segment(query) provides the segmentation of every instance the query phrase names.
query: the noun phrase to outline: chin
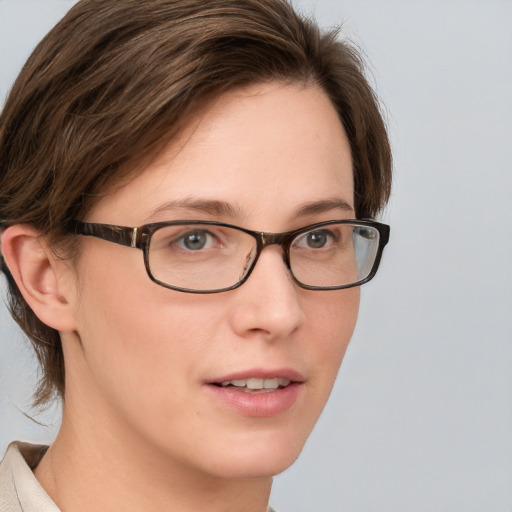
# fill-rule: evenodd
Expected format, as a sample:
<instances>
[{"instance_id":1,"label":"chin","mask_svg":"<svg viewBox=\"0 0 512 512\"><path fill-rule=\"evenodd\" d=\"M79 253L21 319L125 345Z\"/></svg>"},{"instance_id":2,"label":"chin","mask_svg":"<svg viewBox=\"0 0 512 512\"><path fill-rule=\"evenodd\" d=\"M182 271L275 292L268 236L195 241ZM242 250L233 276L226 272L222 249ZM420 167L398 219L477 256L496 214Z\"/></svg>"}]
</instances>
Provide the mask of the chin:
<instances>
[{"instance_id":1,"label":"chin","mask_svg":"<svg viewBox=\"0 0 512 512\"><path fill-rule=\"evenodd\" d=\"M249 435L247 440L241 443L233 442L221 453L213 457L215 461L211 472L220 477L232 479L248 479L273 477L283 472L295 462L300 454L308 436L297 438L296 433L286 435L272 434L268 436L262 436L255 432L253 436Z\"/></svg>"}]
</instances>

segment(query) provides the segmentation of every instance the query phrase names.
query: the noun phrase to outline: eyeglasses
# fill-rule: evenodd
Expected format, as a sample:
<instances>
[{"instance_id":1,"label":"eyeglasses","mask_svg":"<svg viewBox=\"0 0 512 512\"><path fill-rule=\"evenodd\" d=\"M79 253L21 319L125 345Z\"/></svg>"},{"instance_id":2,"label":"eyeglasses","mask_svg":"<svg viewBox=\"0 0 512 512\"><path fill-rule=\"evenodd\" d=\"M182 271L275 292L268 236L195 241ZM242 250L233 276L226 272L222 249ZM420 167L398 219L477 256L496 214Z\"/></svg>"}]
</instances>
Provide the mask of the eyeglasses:
<instances>
[{"instance_id":1,"label":"eyeglasses","mask_svg":"<svg viewBox=\"0 0 512 512\"><path fill-rule=\"evenodd\" d=\"M263 249L274 244L281 245L283 252L283 259L295 282L302 288L313 290L330 290L348 288L366 283L373 278L378 268L384 247L389 239L390 226L369 220L333 220L306 226L297 230L281 233L268 233L255 231L224 223L209 221L176 221L152 223L133 228L114 225L75 221L71 227L71 232L77 235L91 236L126 246L142 250L147 273L151 280L160 285L175 290L192 293L213 293L235 289L245 282L253 270Z\"/></svg>"}]
</instances>

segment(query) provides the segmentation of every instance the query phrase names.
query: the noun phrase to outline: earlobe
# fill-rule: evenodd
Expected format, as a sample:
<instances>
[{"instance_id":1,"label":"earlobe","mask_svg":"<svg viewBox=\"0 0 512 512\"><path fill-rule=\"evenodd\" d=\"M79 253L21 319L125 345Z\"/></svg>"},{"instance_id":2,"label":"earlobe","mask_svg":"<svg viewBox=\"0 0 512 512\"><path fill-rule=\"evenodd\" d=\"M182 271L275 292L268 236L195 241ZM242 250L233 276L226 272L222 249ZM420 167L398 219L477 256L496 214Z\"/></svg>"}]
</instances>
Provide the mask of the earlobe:
<instances>
[{"instance_id":1,"label":"earlobe","mask_svg":"<svg viewBox=\"0 0 512 512\"><path fill-rule=\"evenodd\" d=\"M40 320L48 326L63 332L75 330L75 326L71 301L69 296L72 291L66 284L70 282L66 275L69 271L68 266L62 261L57 259L43 236L33 227L25 225L14 225L5 229L2 235L1 249L6 264L25 300Z\"/></svg>"}]
</instances>

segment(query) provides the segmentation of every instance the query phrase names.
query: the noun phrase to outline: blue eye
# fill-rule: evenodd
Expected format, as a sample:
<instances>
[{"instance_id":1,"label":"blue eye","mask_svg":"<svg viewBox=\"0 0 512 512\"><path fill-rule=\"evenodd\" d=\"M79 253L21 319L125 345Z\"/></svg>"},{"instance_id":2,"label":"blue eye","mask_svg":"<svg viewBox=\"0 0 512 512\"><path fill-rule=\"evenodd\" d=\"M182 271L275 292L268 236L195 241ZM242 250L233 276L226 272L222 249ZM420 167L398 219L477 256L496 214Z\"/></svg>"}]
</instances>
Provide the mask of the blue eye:
<instances>
[{"instance_id":1,"label":"blue eye","mask_svg":"<svg viewBox=\"0 0 512 512\"><path fill-rule=\"evenodd\" d=\"M178 244L187 249L193 251L197 251L203 249L208 246L208 244L212 242L212 235L206 231L202 230L194 230L196 231L189 232L181 236L177 241Z\"/></svg>"},{"instance_id":2,"label":"blue eye","mask_svg":"<svg viewBox=\"0 0 512 512\"><path fill-rule=\"evenodd\" d=\"M332 231L325 229L308 232L302 235L298 238L294 244L294 246L304 249L321 249L332 244L335 237Z\"/></svg>"},{"instance_id":3,"label":"blue eye","mask_svg":"<svg viewBox=\"0 0 512 512\"><path fill-rule=\"evenodd\" d=\"M306 235L306 242L308 247L313 248L321 248L325 246L328 241L330 235L329 235L327 231L323 230L321 231L315 231L311 232Z\"/></svg>"}]
</instances>

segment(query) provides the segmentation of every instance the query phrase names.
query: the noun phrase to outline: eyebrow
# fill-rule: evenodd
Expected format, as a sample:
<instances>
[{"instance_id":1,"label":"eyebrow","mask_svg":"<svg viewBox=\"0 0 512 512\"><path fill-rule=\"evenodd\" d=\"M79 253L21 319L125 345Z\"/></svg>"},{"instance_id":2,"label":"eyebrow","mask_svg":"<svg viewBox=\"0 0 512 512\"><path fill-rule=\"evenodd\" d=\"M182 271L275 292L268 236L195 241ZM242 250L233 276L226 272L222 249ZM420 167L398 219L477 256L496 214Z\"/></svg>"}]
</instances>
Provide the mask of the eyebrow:
<instances>
[{"instance_id":1,"label":"eyebrow","mask_svg":"<svg viewBox=\"0 0 512 512\"><path fill-rule=\"evenodd\" d=\"M165 203L161 205L152 212L149 218L153 217L160 213L165 212L184 210L193 210L210 215L236 217L241 215L241 210L239 207L227 202L218 200L208 200L204 199L184 198L186 199L174 200Z\"/></svg>"},{"instance_id":2,"label":"eyebrow","mask_svg":"<svg viewBox=\"0 0 512 512\"><path fill-rule=\"evenodd\" d=\"M334 197L323 200L317 201L312 202L304 203L300 205L297 211L297 216L305 216L315 214L324 213L332 210L339 209L349 212L354 212L354 208L350 204L344 200L338 197Z\"/></svg>"},{"instance_id":3,"label":"eyebrow","mask_svg":"<svg viewBox=\"0 0 512 512\"><path fill-rule=\"evenodd\" d=\"M243 216L242 209L237 205L225 201L189 198L184 199L168 201L154 210L148 218L149 219L161 213L183 210L190 210L215 216L225 216L234 218ZM336 209L349 212L354 212L353 207L346 201L338 197L333 197L327 199L303 203L299 205L294 216L300 217L328 212Z\"/></svg>"}]
</instances>

